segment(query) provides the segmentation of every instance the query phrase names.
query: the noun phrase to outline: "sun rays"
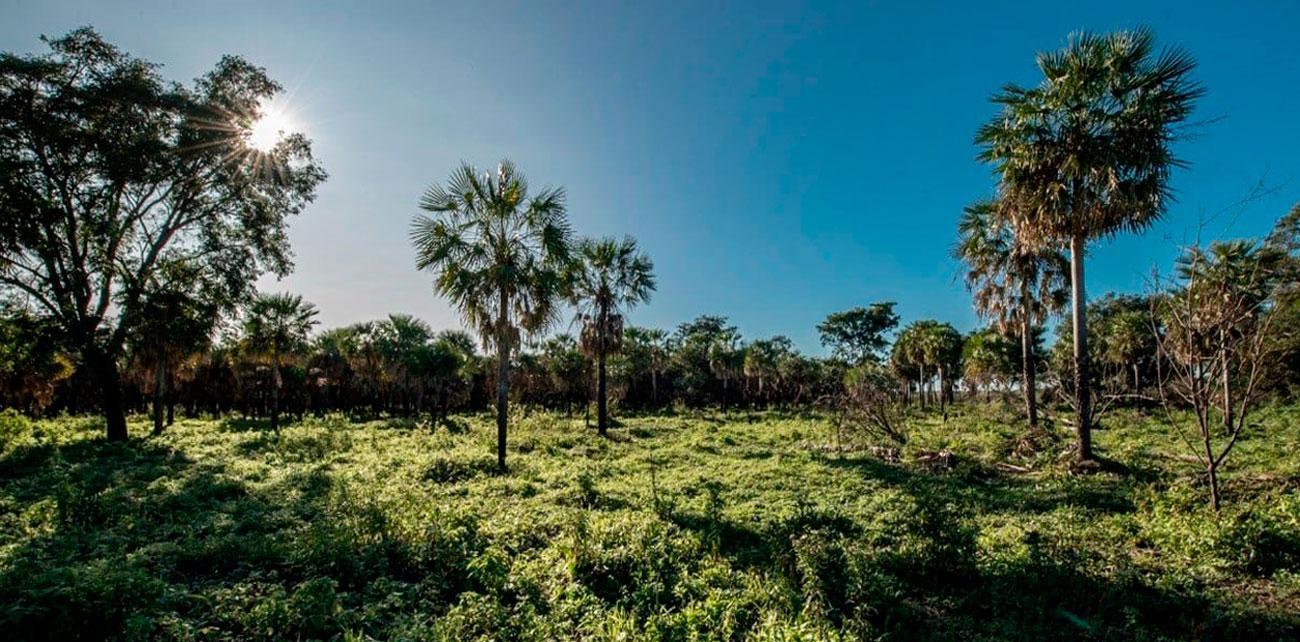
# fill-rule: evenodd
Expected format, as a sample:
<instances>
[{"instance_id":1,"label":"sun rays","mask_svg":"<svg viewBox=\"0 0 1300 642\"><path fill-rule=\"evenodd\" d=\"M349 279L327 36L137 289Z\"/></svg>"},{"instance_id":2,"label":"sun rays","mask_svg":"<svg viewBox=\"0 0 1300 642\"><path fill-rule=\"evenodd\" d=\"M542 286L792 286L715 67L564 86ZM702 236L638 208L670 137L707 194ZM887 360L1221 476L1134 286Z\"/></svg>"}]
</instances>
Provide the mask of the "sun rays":
<instances>
[{"instance_id":1,"label":"sun rays","mask_svg":"<svg viewBox=\"0 0 1300 642\"><path fill-rule=\"evenodd\" d=\"M295 135L303 133L303 126L288 102L277 97L262 100L256 108L246 112L215 108L209 117L189 117L188 126L202 133L198 140L181 148L182 152L192 153L216 148L222 150L221 166L237 166L260 178L274 183L283 180L289 169L288 162L292 152L287 149Z\"/></svg>"}]
</instances>

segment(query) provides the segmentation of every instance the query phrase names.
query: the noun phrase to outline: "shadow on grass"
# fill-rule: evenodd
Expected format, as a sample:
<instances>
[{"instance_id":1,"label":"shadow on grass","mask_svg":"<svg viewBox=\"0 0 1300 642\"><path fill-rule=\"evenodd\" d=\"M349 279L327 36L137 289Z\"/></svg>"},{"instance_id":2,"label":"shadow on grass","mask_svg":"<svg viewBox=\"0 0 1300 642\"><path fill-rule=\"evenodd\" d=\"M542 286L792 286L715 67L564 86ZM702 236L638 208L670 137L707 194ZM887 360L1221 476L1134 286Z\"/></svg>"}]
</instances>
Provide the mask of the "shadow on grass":
<instances>
[{"instance_id":1,"label":"shadow on grass","mask_svg":"<svg viewBox=\"0 0 1300 642\"><path fill-rule=\"evenodd\" d=\"M1019 513L1043 513L1070 506L1107 514L1127 513L1135 509L1130 494L1132 481L1112 475L1096 475L1066 482L1058 479L1045 480L1017 475L1013 476L969 460L960 461L954 470L934 472L916 469L906 464L888 463L869 456L827 457L822 462L829 467L853 470L865 477L910 493L923 502L959 502L966 510L979 514L1012 512Z\"/></svg>"},{"instance_id":2,"label":"shadow on grass","mask_svg":"<svg viewBox=\"0 0 1300 642\"><path fill-rule=\"evenodd\" d=\"M24 506L50 505L41 528L12 543L0 568L0 629L8 640L88 640L159 636L166 615L208 608L187 588L210 584L231 585L250 577L280 577L290 582L313 573L297 562L294 551L300 548L298 531L305 523L328 523L325 510L334 482L319 468L288 476L267 488L253 489L226 468L224 461L199 461L159 440L137 439L122 443L93 439L56 446L47 444L17 449L0 460L4 496Z\"/></svg>"},{"instance_id":3,"label":"shadow on grass","mask_svg":"<svg viewBox=\"0 0 1300 642\"><path fill-rule=\"evenodd\" d=\"M827 617L835 626L873 638L932 640L987 639L1061 640L1155 639L1174 640L1300 640L1300 619L1208 594L1198 587L1158 585L1127 564L1102 576L1087 573L1086 552L1071 548L1052 548L1030 533L1024 554L980 564L975 532L956 509L923 502L888 533L870 532L832 510L801 510L791 518L768 524L739 523L723 517L721 512L661 511L661 518L698 535L705 546L736 567L759 574L799 595L804 607ZM995 506L1046 508L1059 502L1080 503L1081 497L1038 494L1024 488L986 492L984 500ZM891 470L867 468L909 492L936 492L950 488L939 476L912 472L881 464Z\"/></svg>"}]
</instances>

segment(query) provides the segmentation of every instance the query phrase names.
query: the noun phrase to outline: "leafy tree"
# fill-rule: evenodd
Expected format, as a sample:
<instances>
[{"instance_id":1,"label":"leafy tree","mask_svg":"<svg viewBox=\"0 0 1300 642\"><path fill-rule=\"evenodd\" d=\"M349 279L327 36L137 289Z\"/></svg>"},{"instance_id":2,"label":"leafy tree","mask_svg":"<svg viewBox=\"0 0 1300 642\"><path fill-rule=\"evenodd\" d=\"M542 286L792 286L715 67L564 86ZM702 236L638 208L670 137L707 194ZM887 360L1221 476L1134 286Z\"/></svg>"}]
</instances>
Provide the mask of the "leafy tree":
<instances>
[{"instance_id":1,"label":"leafy tree","mask_svg":"<svg viewBox=\"0 0 1300 642\"><path fill-rule=\"evenodd\" d=\"M780 380L786 389L785 396L791 403L798 404L817 400L824 396L832 395L839 392L843 379L844 362L836 360L821 360L806 356L792 350L782 356L777 365Z\"/></svg>"},{"instance_id":2,"label":"leafy tree","mask_svg":"<svg viewBox=\"0 0 1300 642\"><path fill-rule=\"evenodd\" d=\"M1058 250L1043 246L1032 246L1022 241L999 209L1007 206L1006 201L980 201L965 208L958 225L959 239L954 255L968 266L964 278L967 288L972 291L975 310L980 316L991 321L1001 334L1018 333L1020 338L1022 385L1030 430L1038 429L1036 366L1032 343L1036 327L1065 306L1068 259Z\"/></svg>"},{"instance_id":3,"label":"leafy tree","mask_svg":"<svg viewBox=\"0 0 1300 642\"><path fill-rule=\"evenodd\" d=\"M620 349L623 337L623 313L633 306L648 301L656 286L651 260L637 249L635 241L629 236L620 241L610 238L596 240L586 239L578 244L575 260L568 276L569 298L577 309L577 321L582 324L582 347L595 356L597 379L598 432L603 436L607 435L608 420L607 397L607 357Z\"/></svg>"},{"instance_id":4,"label":"leafy tree","mask_svg":"<svg viewBox=\"0 0 1300 642\"><path fill-rule=\"evenodd\" d=\"M1265 246L1279 255L1278 277L1279 284L1274 304L1274 314L1278 317L1275 327L1290 329L1284 332L1276 331L1270 334L1270 352L1277 357L1268 379L1268 384L1271 389L1294 397L1300 387L1300 331L1296 331L1300 326L1300 203L1290 209L1288 213L1279 219L1265 241Z\"/></svg>"},{"instance_id":5,"label":"leafy tree","mask_svg":"<svg viewBox=\"0 0 1300 642\"><path fill-rule=\"evenodd\" d=\"M1092 415L1095 422L1116 401L1133 392L1134 381L1153 381L1156 376L1156 336L1163 331L1159 318L1152 318L1149 311L1153 302L1146 296L1108 294L1088 302L1086 313L1091 329L1088 344L1090 363L1096 366L1088 382L1091 389L1088 395L1093 400ZM1056 327L1056 340L1052 347L1049 361L1050 371L1062 393L1070 400L1076 399L1073 372L1073 334L1070 320L1066 319Z\"/></svg>"},{"instance_id":6,"label":"leafy tree","mask_svg":"<svg viewBox=\"0 0 1300 642\"><path fill-rule=\"evenodd\" d=\"M416 216L411 230L418 269L436 272L435 289L459 309L466 322L478 331L484 343L496 349L497 466L505 470L510 354L521 347L521 333L536 334L554 323L562 288L562 271L570 260L571 233L565 217L564 190L547 188L530 197L527 181L511 162L503 159L495 173L480 174L467 163L454 172L446 186L434 185L426 192L419 206L433 217Z\"/></svg>"},{"instance_id":7,"label":"leafy tree","mask_svg":"<svg viewBox=\"0 0 1300 642\"><path fill-rule=\"evenodd\" d=\"M49 407L53 400L56 386L73 375L74 364L63 348L57 325L47 320L30 316L26 311L6 312L0 315L0 405L19 409L29 414L39 414Z\"/></svg>"},{"instance_id":8,"label":"leafy tree","mask_svg":"<svg viewBox=\"0 0 1300 642\"><path fill-rule=\"evenodd\" d=\"M865 308L858 307L845 311L830 314L818 327L822 345L830 347L835 356L853 364L860 364L867 361L881 362L884 349L888 346L887 334L897 327L900 318L894 311L895 302L876 302Z\"/></svg>"},{"instance_id":9,"label":"leafy tree","mask_svg":"<svg viewBox=\"0 0 1300 642\"><path fill-rule=\"evenodd\" d=\"M683 395L688 401L699 404L705 401L711 393L716 395L715 399L725 406L727 382L723 375L730 377L740 365L736 363L737 349L741 337L736 327L729 325L725 316L702 315L692 321L680 324L670 340L674 364L680 374Z\"/></svg>"},{"instance_id":10,"label":"leafy tree","mask_svg":"<svg viewBox=\"0 0 1300 642\"><path fill-rule=\"evenodd\" d=\"M1183 165L1170 150L1202 89L1190 77L1196 62L1179 48L1156 51L1154 33L1146 29L1105 34L1076 33L1063 50L1040 54L1036 61L1044 80L1033 88L1009 85L993 99L1002 112L981 128L976 137L982 159L994 165L1001 181L1003 198L1014 206L1003 208L1027 244L1070 249L1076 407L1077 457L1080 462L1091 461L1091 408L1083 262L1088 241L1127 232L1141 232L1162 216L1170 200L1169 177L1172 169Z\"/></svg>"},{"instance_id":11,"label":"leafy tree","mask_svg":"<svg viewBox=\"0 0 1300 642\"><path fill-rule=\"evenodd\" d=\"M267 356L270 360L272 383L270 414L270 425L273 431L279 429L280 395L283 382L281 369L283 357L300 351L306 348L311 329L316 323L317 310L314 305L304 301L301 296L288 294L262 294L255 298L248 307L243 327L245 346L250 352Z\"/></svg>"},{"instance_id":12,"label":"leafy tree","mask_svg":"<svg viewBox=\"0 0 1300 642\"><path fill-rule=\"evenodd\" d=\"M262 69L229 55L188 89L162 80L155 65L127 55L87 28L47 42L50 52L39 55L0 54L0 293L50 318L98 379L108 439L127 439L119 360L150 283L162 264L185 262L212 273L212 282L222 286L225 301L250 298L255 277L267 270L282 275L291 268L286 233L286 218L300 212L313 198L326 173L313 161L309 142L299 134L286 136L272 151L257 151L247 144L249 127L259 116L261 104L281 89Z\"/></svg>"}]
</instances>

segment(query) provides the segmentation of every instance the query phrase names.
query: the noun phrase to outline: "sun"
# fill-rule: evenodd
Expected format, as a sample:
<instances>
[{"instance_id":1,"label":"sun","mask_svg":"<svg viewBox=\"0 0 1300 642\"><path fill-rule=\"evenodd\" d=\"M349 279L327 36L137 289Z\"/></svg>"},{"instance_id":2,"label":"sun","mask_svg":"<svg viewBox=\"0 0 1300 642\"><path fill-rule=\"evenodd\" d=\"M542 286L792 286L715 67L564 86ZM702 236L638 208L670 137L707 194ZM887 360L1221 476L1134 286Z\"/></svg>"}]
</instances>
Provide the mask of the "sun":
<instances>
[{"instance_id":1,"label":"sun","mask_svg":"<svg viewBox=\"0 0 1300 642\"><path fill-rule=\"evenodd\" d=\"M249 145L258 151L265 153L271 151L285 136L297 131L294 120L291 116L282 106L272 103L265 103L260 108L261 115L251 126L248 139Z\"/></svg>"}]
</instances>

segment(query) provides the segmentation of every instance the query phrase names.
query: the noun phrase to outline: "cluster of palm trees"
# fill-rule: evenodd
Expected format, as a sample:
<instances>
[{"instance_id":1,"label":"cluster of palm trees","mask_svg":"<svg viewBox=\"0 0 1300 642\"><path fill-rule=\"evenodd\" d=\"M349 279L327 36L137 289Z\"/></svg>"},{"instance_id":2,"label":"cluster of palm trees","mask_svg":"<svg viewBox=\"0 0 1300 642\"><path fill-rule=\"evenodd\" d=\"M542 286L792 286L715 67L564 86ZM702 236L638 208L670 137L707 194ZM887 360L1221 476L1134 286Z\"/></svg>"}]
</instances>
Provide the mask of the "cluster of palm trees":
<instances>
[{"instance_id":1,"label":"cluster of palm trees","mask_svg":"<svg viewBox=\"0 0 1300 642\"><path fill-rule=\"evenodd\" d=\"M927 319L914 322L903 328L894 342L890 360L890 364L895 374L905 384L904 393L910 392L911 383L915 382L918 401L923 408L929 399L937 400L941 413L946 413L946 404L954 398L954 384L961 375L964 338L951 324ZM932 382L938 386L932 391L930 387Z\"/></svg>"},{"instance_id":2,"label":"cluster of palm trees","mask_svg":"<svg viewBox=\"0 0 1300 642\"><path fill-rule=\"evenodd\" d=\"M970 266L967 280L976 292L978 310L999 322L1018 318L1022 337L1028 337L1031 322L1053 308L1060 253L1068 253L1073 348L1076 457L1081 464L1093 461L1090 429L1093 421L1084 262L1089 241L1147 229L1165 213L1171 199L1169 180L1172 170L1182 165L1171 150L1203 89L1190 77L1196 62L1179 48L1157 49L1153 33L1147 28L1106 34L1077 33L1062 50L1040 54L1036 61L1043 80L1033 88L1009 85L992 99L1001 111L976 133L982 159L992 165L998 178L997 199L971 207L963 224L960 253ZM1032 406L1033 384L1026 382L1027 402Z\"/></svg>"},{"instance_id":3,"label":"cluster of palm trees","mask_svg":"<svg viewBox=\"0 0 1300 642\"><path fill-rule=\"evenodd\" d=\"M435 289L453 303L467 323L496 354L497 465L505 469L511 354L520 350L526 337L539 335L556 323L564 300L574 303L582 329L583 347L597 356L599 375L599 431L605 434L608 420L605 396L606 356L617 347L615 335L621 335L623 310L647 300L655 288L652 262L637 250L634 240L585 240L575 243L566 216L564 189L545 188L532 195L526 178L509 160L503 160L493 172L480 172L465 163L443 185L435 184L425 194L419 205L428 215L416 216L411 232L418 268L435 273Z\"/></svg>"}]
</instances>

